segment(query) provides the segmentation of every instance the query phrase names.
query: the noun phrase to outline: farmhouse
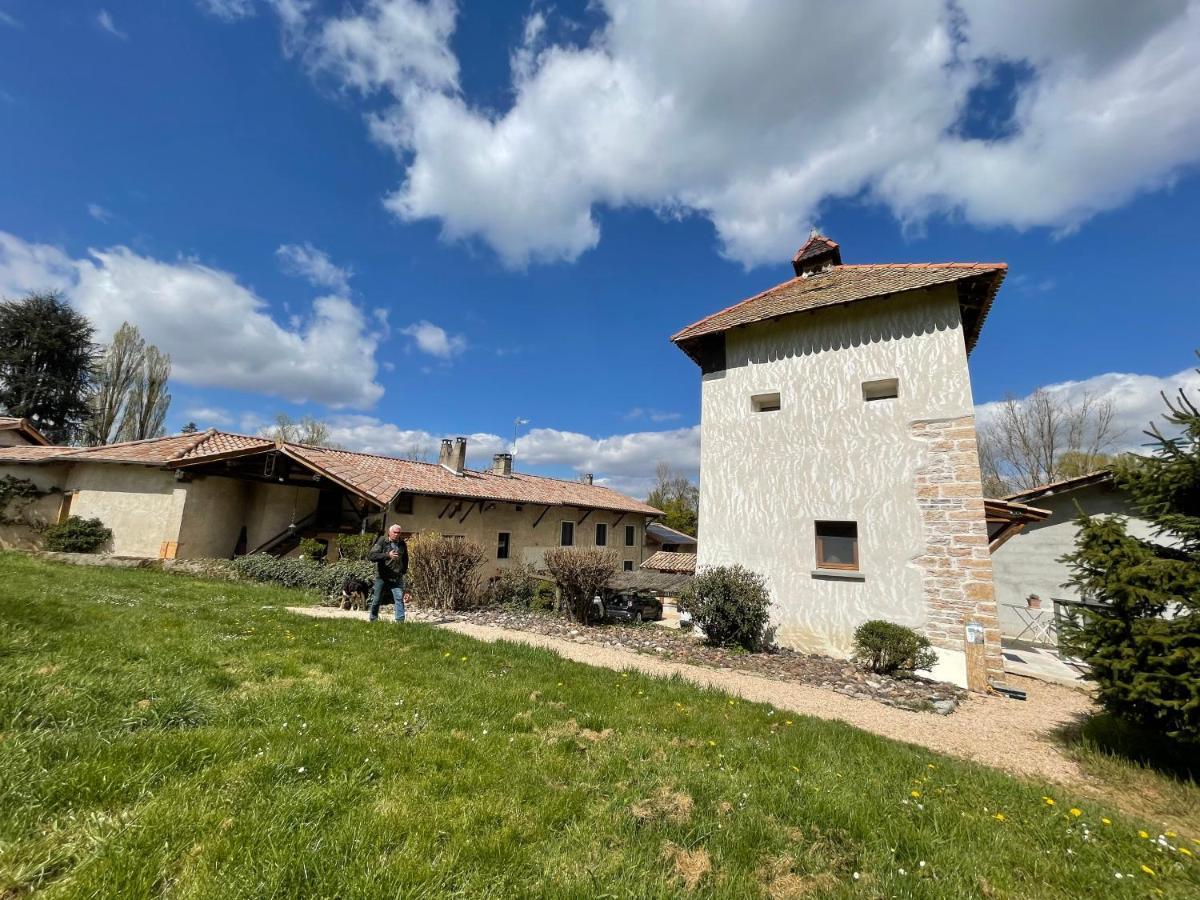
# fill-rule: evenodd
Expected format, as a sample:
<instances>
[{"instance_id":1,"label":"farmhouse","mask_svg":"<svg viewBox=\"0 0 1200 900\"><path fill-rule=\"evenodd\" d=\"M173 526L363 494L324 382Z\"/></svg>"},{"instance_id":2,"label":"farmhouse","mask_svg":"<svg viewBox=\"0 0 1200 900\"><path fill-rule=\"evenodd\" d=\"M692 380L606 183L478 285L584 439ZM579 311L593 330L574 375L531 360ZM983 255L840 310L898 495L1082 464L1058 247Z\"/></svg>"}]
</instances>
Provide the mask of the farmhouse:
<instances>
[{"instance_id":1,"label":"farmhouse","mask_svg":"<svg viewBox=\"0 0 1200 900\"><path fill-rule=\"evenodd\" d=\"M983 501L967 360L1007 271L1004 263L843 264L839 244L815 233L793 258L794 278L685 327L671 338L701 368L701 538L698 567L739 563L766 576L773 599L778 641L801 650L848 656L856 626L877 617L920 629L938 649L936 676L963 681L965 623L981 625L990 675L1003 672L990 546L1033 518L1015 503Z\"/></svg>"},{"instance_id":2,"label":"farmhouse","mask_svg":"<svg viewBox=\"0 0 1200 900\"><path fill-rule=\"evenodd\" d=\"M497 454L490 469L481 472L466 468L467 439L443 440L437 464L274 441L266 438L213 431L88 448L26 445L0 448L0 474L30 480L47 493L26 512L49 523L73 515L99 519L113 531L113 554L154 558L228 557L249 552L293 553L304 536L332 541L340 533L378 532L396 522L407 532L431 531L474 538L490 550L496 570L525 563L540 567L546 549L561 546L609 547L629 569L635 569L646 556L645 527L661 511L600 485L529 475L513 471L511 454ZM0 543L21 544L10 527L0 534Z\"/></svg>"}]
</instances>

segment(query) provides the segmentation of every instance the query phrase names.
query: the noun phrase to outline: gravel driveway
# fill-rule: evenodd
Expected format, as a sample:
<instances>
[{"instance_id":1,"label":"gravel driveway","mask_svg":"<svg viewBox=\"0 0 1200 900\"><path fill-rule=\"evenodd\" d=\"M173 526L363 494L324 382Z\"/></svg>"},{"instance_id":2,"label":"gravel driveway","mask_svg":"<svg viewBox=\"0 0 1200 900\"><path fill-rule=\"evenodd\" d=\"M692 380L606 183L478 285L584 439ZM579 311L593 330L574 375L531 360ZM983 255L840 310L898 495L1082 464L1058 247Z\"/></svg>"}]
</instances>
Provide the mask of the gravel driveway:
<instances>
[{"instance_id":1,"label":"gravel driveway","mask_svg":"<svg viewBox=\"0 0 1200 900\"><path fill-rule=\"evenodd\" d=\"M658 676L678 675L698 685L714 687L740 697L804 715L839 720L876 734L988 765L1022 776L1087 787L1088 781L1075 762L1065 756L1048 736L1051 731L1092 710L1092 700L1080 691L1023 678L1009 678L1011 683L1029 692L1025 702L972 694L951 716L912 712L806 685L748 674L668 661L641 654L526 632L460 622L433 622L440 627L483 641L505 640L547 648L570 660L617 670L632 669ZM366 620L366 613L327 607L290 607L290 611L311 617ZM380 622L374 627L394 627Z\"/></svg>"}]
</instances>

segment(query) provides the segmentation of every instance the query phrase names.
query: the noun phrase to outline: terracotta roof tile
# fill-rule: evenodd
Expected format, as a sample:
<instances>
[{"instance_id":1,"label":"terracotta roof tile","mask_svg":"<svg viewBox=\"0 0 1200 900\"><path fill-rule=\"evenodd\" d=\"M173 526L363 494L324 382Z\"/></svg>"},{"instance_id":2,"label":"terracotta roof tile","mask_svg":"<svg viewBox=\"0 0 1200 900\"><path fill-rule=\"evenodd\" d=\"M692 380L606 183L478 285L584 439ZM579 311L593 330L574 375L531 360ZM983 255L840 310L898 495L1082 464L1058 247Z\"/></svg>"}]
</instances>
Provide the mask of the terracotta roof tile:
<instances>
[{"instance_id":1,"label":"terracotta roof tile","mask_svg":"<svg viewBox=\"0 0 1200 900\"><path fill-rule=\"evenodd\" d=\"M16 430L25 435L36 444L46 446L50 445L50 441L26 418L0 416L0 430Z\"/></svg>"},{"instance_id":2,"label":"terracotta roof tile","mask_svg":"<svg viewBox=\"0 0 1200 900\"><path fill-rule=\"evenodd\" d=\"M641 563L641 568L658 571L677 573L695 573L697 555L693 553L686 553L658 551Z\"/></svg>"},{"instance_id":3,"label":"terracotta roof tile","mask_svg":"<svg viewBox=\"0 0 1200 900\"><path fill-rule=\"evenodd\" d=\"M698 321L676 333L671 340L686 349L688 342L737 327L793 313L880 297L972 279L988 281L986 301L966 334L968 349L973 347L987 310L1007 270L1004 263L929 263L925 264L886 264L840 265L807 277L796 277Z\"/></svg>"}]
</instances>

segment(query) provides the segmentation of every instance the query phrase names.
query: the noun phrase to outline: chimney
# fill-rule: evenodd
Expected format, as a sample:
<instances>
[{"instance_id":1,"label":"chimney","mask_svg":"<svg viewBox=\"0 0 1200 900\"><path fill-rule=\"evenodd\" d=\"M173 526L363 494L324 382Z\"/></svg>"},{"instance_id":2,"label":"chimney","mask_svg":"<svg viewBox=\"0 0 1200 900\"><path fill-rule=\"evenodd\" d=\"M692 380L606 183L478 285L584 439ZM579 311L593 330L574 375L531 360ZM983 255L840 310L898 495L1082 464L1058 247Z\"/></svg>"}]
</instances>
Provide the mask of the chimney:
<instances>
[{"instance_id":1,"label":"chimney","mask_svg":"<svg viewBox=\"0 0 1200 900\"><path fill-rule=\"evenodd\" d=\"M833 266L840 266L842 263L839 245L829 238L814 230L807 241L797 252L792 262L796 277L807 277L821 272Z\"/></svg>"},{"instance_id":2,"label":"chimney","mask_svg":"<svg viewBox=\"0 0 1200 900\"><path fill-rule=\"evenodd\" d=\"M593 473L586 473L583 477L583 482L588 485L593 485Z\"/></svg>"},{"instance_id":3,"label":"chimney","mask_svg":"<svg viewBox=\"0 0 1200 900\"><path fill-rule=\"evenodd\" d=\"M512 454L506 453L494 454L493 461L492 474L501 477L512 477Z\"/></svg>"},{"instance_id":4,"label":"chimney","mask_svg":"<svg viewBox=\"0 0 1200 900\"><path fill-rule=\"evenodd\" d=\"M453 445L451 440L447 438L441 441L438 460L438 464L448 468L452 468L451 460L453 449Z\"/></svg>"},{"instance_id":5,"label":"chimney","mask_svg":"<svg viewBox=\"0 0 1200 900\"><path fill-rule=\"evenodd\" d=\"M450 460L450 468L455 474L460 476L464 474L466 454L467 450L467 437L457 437L454 442Z\"/></svg>"}]
</instances>

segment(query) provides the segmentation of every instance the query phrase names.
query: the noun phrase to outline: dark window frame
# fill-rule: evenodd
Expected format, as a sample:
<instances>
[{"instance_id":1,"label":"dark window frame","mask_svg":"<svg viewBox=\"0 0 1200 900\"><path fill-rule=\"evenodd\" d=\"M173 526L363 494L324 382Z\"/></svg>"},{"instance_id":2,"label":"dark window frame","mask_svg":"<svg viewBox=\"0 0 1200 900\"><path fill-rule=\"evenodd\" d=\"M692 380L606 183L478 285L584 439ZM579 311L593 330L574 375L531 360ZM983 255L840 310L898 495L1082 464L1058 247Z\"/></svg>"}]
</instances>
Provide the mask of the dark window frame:
<instances>
[{"instance_id":1,"label":"dark window frame","mask_svg":"<svg viewBox=\"0 0 1200 900\"><path fill-rule=\"evenodd\" d=\"M824 569L846 571L860 571L860 559L858 525L857 521L843 520L818 520L814 524L816 559L816 565L818 569ZM853 540L853 563L830 562L825 560L824 545L823 541L826 537L849 538ZM841 534L829 533L840 529L846 531L852 530L853 534ZM823 528L826 533L822 534Z\"/></svg>"},{"instance_id":2,"label":"dark window frame","mask_svg":"<svg viewBox=\"0 0 1200 900\"><path fill-rule=\"evenodd\" d=\"M598 522L595 526L595 545L598 547L608 547L608 523Z\"/></svg>"},{"instance_id":3,"label":"dark window frame","mask_svg":"<svg viewBox=\"0 0 1200 900\"><path fill-rule=\"evenodd\" d=\"M625 547L631 547L636 546L636 525L625 525Z\"/></svg>"},{"instance_id":4,"label":"dark window frame","mask_svg":"<svg viewBox=\"0 0 1200 900\"><path fill-rule=\"evenodd\" d=\"M634 565L632 560L623 560L623 571L633 571Z\"/></svg>"},{"instance_id":5,"label":"dark window frame","mask_svg":"<svg viewBox=\"0 0 1200 900\"><path fill-rule=\"evenodd\" d=\"M575 522L568 520L562 520L560 523L560 542L559 546L566 547L570 547L575 545L575 532L574 534ZM567 539L567 533L569 529L569 539Z\"/></svg>"},{"instance_id":6,"label":"dark window frame","mask_svg":"<svg viewBox=\"0 0 1200 900\"><path fill-rule=\"evenodd\" d=\"M511 532L498 532L497 559L509 559L511 547Z\"/></svg>"},{"instance_id":7,"label":"dark window frame","mask_svg":"<svg viewBox=\"0 0 1200 900\"><path fill-rule=\"evenodd\" d=\"M414 494L407 492L398 494L393 505L394 511L398 514L413 514L413 506Z\"/></svg>"}]
</instances>

